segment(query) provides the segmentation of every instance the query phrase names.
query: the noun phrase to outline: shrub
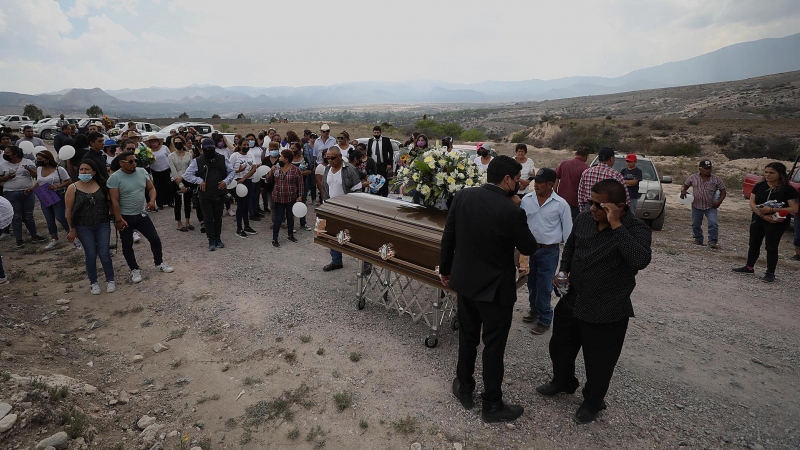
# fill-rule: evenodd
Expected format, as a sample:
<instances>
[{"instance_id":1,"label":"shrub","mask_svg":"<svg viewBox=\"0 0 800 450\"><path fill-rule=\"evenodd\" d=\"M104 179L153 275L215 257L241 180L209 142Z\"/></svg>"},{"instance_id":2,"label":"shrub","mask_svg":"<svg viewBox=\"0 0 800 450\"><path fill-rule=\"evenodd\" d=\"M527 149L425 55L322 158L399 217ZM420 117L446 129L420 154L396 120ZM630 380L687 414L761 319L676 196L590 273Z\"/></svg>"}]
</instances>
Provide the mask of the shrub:
<instances>
[{"instance_id":1,"label":"shrub","mask_svg":"<svg viewBox=\"0 0 800 450\"><path fill-rule=\"evenodd\" d=\"M700 125L700 120L696 118L691 118L687 120L687 124L695 126Z\"/></svg>"},{"instance_id":2,"label":"shrub","mask_svg":"<svg viewBox=\"0 0 800 450\"><path fill-rule=\"evenodd\" d=\"M730 159L751 158L768 158L778 160L793 160L797 153L798 144L787 137L783 136L749 136L747 137L740 137L737 141L733 142L721 152Z\"/></svg>"},{"instance_id":3,"label":"shrub","mask_svg":"<svg viewBox=\"0 0 800 450\"><path fill-rule=\"evenodd\" d=\"M528 131L529 130L525 129L517 132L513 134L511 139L511 143L520 143L525 142L525 141L528 136Z\"/></svg>"},{"instance_id":4,"label":"shrub","mask_svg":"<svg viewBox=\"0 0 800 450\"><path fill-rule=\"evenodd\" d=\"M460 134L460 140L465 141L474 142L483 141L487 139L483 131L476 129L468 129Z\"/></svg>"},{"instance_id":5,"label":"shrub","mask_svg":"<svg viewBox=\"0 0 800 450\"><path fill-rule=\"evenodd\" d=\"M607 115L606 117L605 115L605 120L612 120L612 116L611 115Z\"/></svg>"},{"instance_id":6,"label":"shrub","mask_svg":"<svg viewBox=\"0 0 800 450\"><path fill-rule=\"evenodd\" d=\"M639 119L637 119L631 124L635 127L639 127L643 125L643 121Z\"/></svg>"},{"instance_id":7,"label":"shrub","mask_svg":"<svg viewBox=\"0 0 800 450\"><path fill-rule=\"evenodd\" d=\"M658 121L654 121L650 123L649 128L652 130L664 131L671 130L675 127L665 122Z\"/></svg>"},{"instance_id":8,"label":"shrub","mask_svg":"<svg viewBox=\"0 0 800 450\"><path fill-rule=\"evenodd\" d=\"M730 129L714 136L711 140L711 143L715 144L722 147L728 145L731 141L733 137L733 133Z\"/></svg>"}]
</instances>

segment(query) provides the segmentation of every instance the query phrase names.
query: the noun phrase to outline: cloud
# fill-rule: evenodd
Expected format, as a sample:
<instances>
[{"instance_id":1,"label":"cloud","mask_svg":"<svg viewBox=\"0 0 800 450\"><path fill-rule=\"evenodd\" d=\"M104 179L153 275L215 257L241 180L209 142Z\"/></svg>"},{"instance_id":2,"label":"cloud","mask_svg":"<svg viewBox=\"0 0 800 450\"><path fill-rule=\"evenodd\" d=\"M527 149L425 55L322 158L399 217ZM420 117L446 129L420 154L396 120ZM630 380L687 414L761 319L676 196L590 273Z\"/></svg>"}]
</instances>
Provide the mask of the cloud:
<instances>
[{"instance_id":1,"label":"cloud","mask_svg":"<svg viewBox=\"0 0 800 450\"><path fill-rule=\"evenodd\" d=\"M0 9L0 34L4 33L6 31L7 25L5 18L6 16L2 9Z\"/></svg>"}]
</instances>

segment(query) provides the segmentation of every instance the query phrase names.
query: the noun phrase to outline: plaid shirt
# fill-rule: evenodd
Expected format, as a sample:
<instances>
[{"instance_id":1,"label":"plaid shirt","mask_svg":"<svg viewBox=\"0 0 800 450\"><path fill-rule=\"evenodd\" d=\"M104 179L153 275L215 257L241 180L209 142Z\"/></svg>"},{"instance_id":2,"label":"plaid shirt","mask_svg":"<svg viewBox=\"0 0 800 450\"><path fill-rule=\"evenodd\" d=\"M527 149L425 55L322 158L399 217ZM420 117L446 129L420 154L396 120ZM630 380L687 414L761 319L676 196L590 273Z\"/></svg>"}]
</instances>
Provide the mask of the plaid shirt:
<instances>
[{"instance_id":1,"label":"plaid shirt","mask_svg":"<svg viewBox=\"0 0 800 450\"><path fill-rule=\"evenodd\" d=\"M704 180L698 172L690 176L683 185L686 187L692 187L693 200L692 207L701 210L707 210L712 209L714 203L717 190L727 190L724 182L718 175L711 174L708 180Z\"/></svg>"},{"instance_id":2,"label":"plaid shirt","mask_svg":"<svg viewBox=\"0 0 800 450\"><path fill-rule=\"evenodd\" d=\"M272 193L275 203L294 203L300 197L303 190L303 179L300 169L292 164L288 164L290 169L284 173L280 168L269 172L267 179L268 182L274 179L275 183L274 189Z\"/></svg>"},{"instance_id":3,"label":"plaid shirt","mask_svg":"<svg viewBox=\"0 0 800 450\"><path fill-rule=\"evenodd\" d=\"M624 178L622 177L621 173L604 163L601 162L596 165L584 171L581 177L578 189L578 199L579 207L583 208L589 199L591 194L591 188L598 182L607 179L613 179L618 181L625 186ZM626 204L630 204L630 197L626 186Z\"/></svg>"}]
</instances>

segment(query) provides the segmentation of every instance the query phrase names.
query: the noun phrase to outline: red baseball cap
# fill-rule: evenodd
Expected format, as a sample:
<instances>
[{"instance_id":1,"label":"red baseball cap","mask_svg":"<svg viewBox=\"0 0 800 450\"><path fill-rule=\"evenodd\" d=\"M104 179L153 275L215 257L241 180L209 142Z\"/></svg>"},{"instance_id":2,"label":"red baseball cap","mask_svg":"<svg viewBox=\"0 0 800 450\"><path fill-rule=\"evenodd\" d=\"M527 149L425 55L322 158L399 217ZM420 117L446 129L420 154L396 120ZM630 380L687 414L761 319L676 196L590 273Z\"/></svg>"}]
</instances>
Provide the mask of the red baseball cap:
<instances>
[{"instance_id":1,"label":"red baseball cap","mask_svg":"<svg viewBox=\"0 0 800 450\"><path fill-rule=\"evenodd\" d=\"M625 161L635 162L637 161L637 157L635 154L631 153L629 154L627 154L625 158Z\"/></svg>"}]
</instances>

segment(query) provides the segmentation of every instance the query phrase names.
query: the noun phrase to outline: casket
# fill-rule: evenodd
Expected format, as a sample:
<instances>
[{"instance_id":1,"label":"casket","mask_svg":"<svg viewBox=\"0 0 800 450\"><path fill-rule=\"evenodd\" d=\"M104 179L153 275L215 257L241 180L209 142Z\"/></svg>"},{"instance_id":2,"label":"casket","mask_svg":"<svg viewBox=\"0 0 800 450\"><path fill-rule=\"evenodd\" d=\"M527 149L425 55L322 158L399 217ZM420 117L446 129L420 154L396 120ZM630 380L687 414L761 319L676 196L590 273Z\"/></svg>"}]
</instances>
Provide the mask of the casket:
<instances>
[{"instance_id":1,"label":"casket","mask_svg":"<svg viewBox=\"0 0 800 450\"><path fill-rule=\"evenodd\" d=\"M418 281L443 289L438 273L441 239L447 216L447 211L365 193L353 193L330 199L316 209L317 222L314 242ZM518 281L518 287L525 284L527 277L523 275Z\"/></svg>"}]
</instances>

